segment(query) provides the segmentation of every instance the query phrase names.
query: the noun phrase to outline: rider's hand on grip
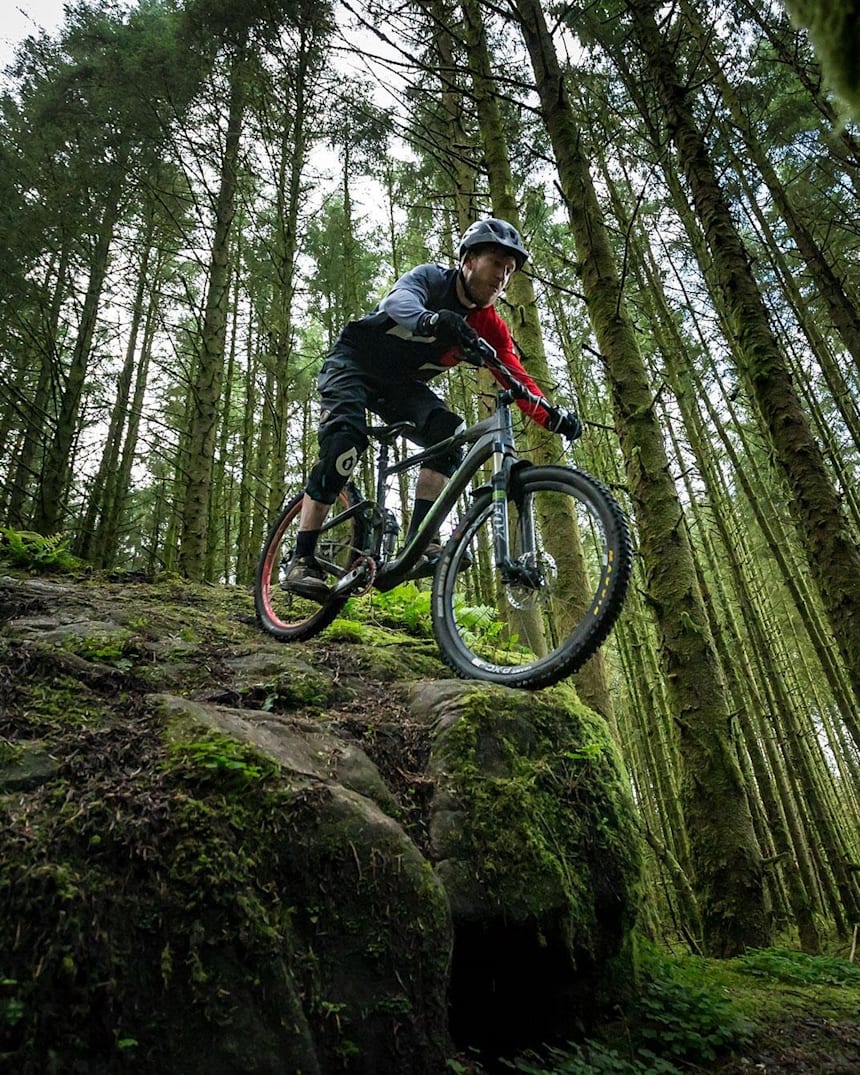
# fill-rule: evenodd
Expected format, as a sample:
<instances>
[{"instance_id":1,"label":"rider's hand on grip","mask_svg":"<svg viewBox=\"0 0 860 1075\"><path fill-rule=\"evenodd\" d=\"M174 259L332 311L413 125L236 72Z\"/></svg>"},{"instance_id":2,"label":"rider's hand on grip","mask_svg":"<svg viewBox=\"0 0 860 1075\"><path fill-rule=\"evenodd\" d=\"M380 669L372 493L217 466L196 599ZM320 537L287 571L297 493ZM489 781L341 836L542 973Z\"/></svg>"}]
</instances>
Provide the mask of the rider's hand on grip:
<instances>
[{"instance_id":1,"label":"rider's hand on grip","mask_svg":"<svg viewBox=\"0 0 860 1075\"><path fill-rule=\"evenodd\" d=\"M423 315L419 324L419 330L424 335L433 336L444 342L467 347L476 343L478 339L478 333L467 322L462 316L448 310L441 310L427 315Z\"/></svg>"},{"instance_id":2,"label":"rider's hand on grip","mask_svg":"<svg viewBox=\"0 0 860 1075\"><path fill-rule=\"evenodd\" d=\"M583 433L583 425L575 411L552 408L547 408L549 416L546 428L571 440L577 440Z\"/></svg>"},{"instance_id":3,"label":"rider's hand on grip","mask_svg":"<svg viewBox=\"0 0 860 1075\"><path fill-rule=\"evenodd\" d=\"M492 351L485 350L486 346L481 346L484 342L476 337L475 341L471 344L462 343L460 347L460 357L462 361L479 369L484 366L486 358L493 357Z\"/></svg>"}]
</instances>

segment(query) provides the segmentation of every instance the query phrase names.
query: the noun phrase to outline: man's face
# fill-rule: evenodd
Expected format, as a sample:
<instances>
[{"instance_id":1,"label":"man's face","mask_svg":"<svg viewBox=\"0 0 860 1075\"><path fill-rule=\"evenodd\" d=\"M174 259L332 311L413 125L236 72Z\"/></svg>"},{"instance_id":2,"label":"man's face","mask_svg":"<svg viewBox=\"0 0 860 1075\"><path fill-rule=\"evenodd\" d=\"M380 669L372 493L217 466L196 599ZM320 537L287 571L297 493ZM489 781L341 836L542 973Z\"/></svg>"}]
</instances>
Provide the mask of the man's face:
<instances>
[{"instance_id":1,"label":"man's face","mask_svg":"<svg viewBox=\"0 0 860 1075\"><path fill-rule=\"evenodd\" d=\"M516 259L501 246L491 246L483 248L477 252L468 254L463 262L463 274L470 292L478 304L484 308L496 302L516 268Z\"/></svg>"}]
</instances>

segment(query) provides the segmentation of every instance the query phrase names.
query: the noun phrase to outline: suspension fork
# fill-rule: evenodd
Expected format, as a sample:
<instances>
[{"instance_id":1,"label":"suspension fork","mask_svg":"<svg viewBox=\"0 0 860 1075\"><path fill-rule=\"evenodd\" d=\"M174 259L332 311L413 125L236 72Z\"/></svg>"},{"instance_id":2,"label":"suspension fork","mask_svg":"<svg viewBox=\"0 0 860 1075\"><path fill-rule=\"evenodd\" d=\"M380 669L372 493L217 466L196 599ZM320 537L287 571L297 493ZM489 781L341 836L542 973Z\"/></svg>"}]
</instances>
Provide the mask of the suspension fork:
<instances>
[{"instance_id":1,"label":"suspension fork","mask_svg":"<svg viewBox=\"0 0 860 1075\"><path fill-rule=\"evenodd\" d=\"M491 482L491 496L494 555L496 566L503 574L512 567L509 551L509 512L507 495L510 473L509 459L502 454L501 448L499 444L494 450L494 470Z\"/></svg>"},{"instance_id":2,"label":"suspension fork","mask_svg":"<svg viewBox=\"0 0 860 1075\"><path fill-rule=\"evenodd\" d=\"M516 566L511 558L509 541L510 513L508 498L515 467L523 463L517 459L514 448L512 419L509 409L505 406L496 412L504 417L499 438L493 445L493 473L491 481L491 496L494 554L496 566L504 579L516 574ZM530 530L532 543L534 538L533 521L532 517Z\"/></svg>"},{"instance_id":3,"label":"suspension fork","mask_svg":"<svg viewBox=\"0 0 860 1075\"><path fill-rule=\"evenodd\" d=\"M514 445L512 420L509 406L503 405L498 408L497 415L503 415L499 438L493 444L493 473L491 481L491 505L495 564L503 581L509 583L534 582L530 565L537 546L536 526L533 505L530 499L520 498L515 508L517 514L515 522L519 537L518 560L511 559L510 539L511 511L509 499L518 470L532 466L529 462L518 458ZM507 393L499 393L499 404L508 404Z\"/></svg>"}]
</instances>

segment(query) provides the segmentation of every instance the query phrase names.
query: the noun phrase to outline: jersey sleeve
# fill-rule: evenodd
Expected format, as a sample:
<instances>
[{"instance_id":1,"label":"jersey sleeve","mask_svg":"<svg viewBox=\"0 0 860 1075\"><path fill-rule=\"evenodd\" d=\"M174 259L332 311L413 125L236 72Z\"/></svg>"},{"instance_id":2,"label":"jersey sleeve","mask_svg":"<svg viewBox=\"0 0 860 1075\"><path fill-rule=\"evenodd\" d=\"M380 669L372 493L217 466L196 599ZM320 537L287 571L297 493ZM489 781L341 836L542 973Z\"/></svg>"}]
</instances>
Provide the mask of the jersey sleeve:
<instances>
[{"instance_id":1,"label":"jersey sleeve","mask_svg":"<svg viewBox=\"0 0 860 1075\"><path fill-rule=\"evenodd\" d=\"M395 321L415 334L421 315L427 311L431 297L438 288L440 270L436 265L419 265L397 279L390 292L380 301L379 308Z\"/></svg>"},{"instance_id":2,"label":"jersey sleeve","mask_svg":"<svg viewBox=\"0 0 860 1075\"><path fill-rule=\"evenodd\" d=\"M536 395L546 398L542 390L525 369L516 353L510 332L506 324L493 307L470 311L466 319L475 329L496 351L501 362L528 390ZM545 426L548 420L548 415L544 407L527 400L516 400L517 404L521 410L540 425ZM498 382L503 385L501 378L492 368L488 367Z\"/></svg>"}]
</instances>

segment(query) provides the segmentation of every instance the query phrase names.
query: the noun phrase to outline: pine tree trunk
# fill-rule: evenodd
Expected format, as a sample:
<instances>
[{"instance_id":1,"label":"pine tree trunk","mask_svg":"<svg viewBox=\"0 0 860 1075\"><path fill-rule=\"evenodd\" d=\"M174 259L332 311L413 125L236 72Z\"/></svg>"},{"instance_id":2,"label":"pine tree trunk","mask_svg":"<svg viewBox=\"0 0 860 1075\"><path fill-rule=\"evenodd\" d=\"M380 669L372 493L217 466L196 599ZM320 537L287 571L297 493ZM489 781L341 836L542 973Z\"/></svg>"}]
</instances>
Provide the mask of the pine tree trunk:
<instances>
[{"instance_id":1,"label":"pine tree trunk","mask_svg":"<svg viewBox=\"0 0 860 1075\"><path fill-rule=\"evenodd\" d=\"M156 311L153 295L150 291L134 386L128 411L126 430L116 472L111 481L102 516L99 523L94 546L94 561L104 567L114 566L116 560L123 511L130 491L132 472L136 455L148 379L150 361L156 326Z\"/></svg>"},{"instance_id":2,"label":"pine tree trunk","mask_svg":"<svg viewBox=\"0 0 860 1075\"><path fill-rule=\"evenodd\" d=\"M256 385L257 365L255 358L255 334L249 326L246 360L245 391L242 432L241 474L238 507L238 528L235 571L237 584L249 585L253 580L259 546L254 546L252 519L259 513L253 496L256 480L252 466L255 442L254 437L259 399Z\"/></svg>"},{"instance_id":3,"label":"pine tree trunk","mask_svg":"<svg viewBox=\"0 0 860 1075\"><path fill-rule=\"evenodd\" d=\"M629 0L639 50L650 70L702 226L734 337L741 372L793 494L791 509L856 698L860 703L860 647L856 642L860 629L860 552L847 527L838 496L831 483L822 455L798 400L790 376L776 342L747 255L715 173L704 138L695 121L674 66L671 52L656 26L654 0Z\"/></svg>"},{"instance_id":4,"label":"pine tree trunk","mask_svg":"<svg viewBox=\"0 0 860 1075\"><path fill-rule=\"evenodd\" d=\"M275 364L276 392L269 486L268 516L273 519L286 493L285 480L289 442L289 409L292 397L291 370L294 296L300 207L302 203L302 179L308 153L307 104L308 82L312 73L313 39L307 36L303 29L302 39L294 69L289 74L294 88L290 122L285 122L281 140L279 170L276 199L274 266L276 274L276 285L273 297L272 342L272 359Z\"/></svg>"},{"instance_id":5,"label":"pine tree trunk","mask_svg":"<svg viewBox=\"0 0 860 1075\"><path fill-rule=\"evenodd\" d=\"M49 413L52 380L59 375L55 367L56 342L59 335L59 321L64 292L68 284L67 278L70 242L66 241L58 255L51 300L38 341L39 371L31 402L22 408L24 431L17 452L13 453L7 487L6 519L12 526L23 526L27 518L26 508L34 480L39 447L43 440Z\"/></svg>"},{"instance_id":6,"label":"pine tree trunk","mask_svg":"<svg viewBox=\"0 0 860 1075\"><path fill-rule=\"evenodd\" d=\"M716 487L720 471L712 463L708 437L694 403L703 392L690 384L691 358L684 353L684 345L663 293L660 275L650 261L648 248L636 242L631 260L635 272L640 276L640 291L645 313L654 330L674 394L681 412L689 444L698 463L698 471L704 481L713 522L724 546L720 553L713 551L708 527L700 519L696 528L708 553L722 612L719 618L713 601L706 601L712 632L733 699L733 710L737 713L765 816L785 876L787 898L800 935L804 951L817 952L821 946L811 899L794 862L784 813L748 714L750 706L758 715L766 711L763 702L756 697L755 678L746 658L745 646L735 623L732 605L724 591L723 574L727 571L734 578L740 594L746 590L736 552L736 545L731 539L721 507L722 495ZM619 199L612 197L622 231L631 236L630 220L622 212ZM698 499L691 488L687 496L694 516L698 517ZM604 177L614 195L610 177ZM700 575L700 585L705 593L705 584ZM776 882L775 867L770 874ZM681 459L681 450L677 447L676 454Z\"/></svg>"},{"instance_id":7,"label":"pine tree trunk","mask_svg":"<svg viewBox=\"0 0 860 1075\"><path fill-rule=\"evenodd\" d=\"M688 0L682 0L681 9L695 36L698 47L707 63L710 78L718 88L732 120L733 131L740 132L747 152L759 173L796 246L804 261L810 278L828 312L830 321L841 337L843 345L853 358L856 367L860 370L860 312L847 293L836 271L794 207L793 201L759 142L745 111L707 44L708 33Z\"/></svg>"},{"instance_id":8,"label":"pine tree trunk","mask_svg":"<svg viewBox=\"0 0 860 1075\"><path fill-rule=\"evenodd\" d=\"M84 383L97 322L98 307L108 267L108 256L120 207L120 179L111 192L104 208L90 264L90 273L76 340L62 396L55 431L45 456L38 503L34 517L34 529L45 534L52 534L57 530L65 513L64 495L70 473Z\"/></svg>"},{"instance_id":9,"label":"pine tree trunk","mask_svg":"<svg viewBox=\"0 0 860 1075\"><path fill-rule=\"evenodd\" d=\"M492 204L495 215L507 220L521 231L522 227L510 165L510 151L505 136L492 73L492 66L480 7L475 0L461 0L472 80ZM505 311L514 337L530 373L544 390L549 392L551 383L533 281L527 270L515 274L508 285ZM569 622L557 624L561 635L569 631L583 611L581 596L587 593L586 577L580 540L572 513L563 519L545 520L542 529L548 550L556 562L561 590L570 596L562 605L571 612ZM604 655L600 651L574 679L582 700L614 724L614 717ZM526 429L532 459L538 464L556 461L561 446L556 438L549 436L530 422Z\"/></svg>"},{"instance_id":10,"label":"pine tree trunk","mask_svg":"<svg viewBox=\"0 0 860 1075\"><path fill-rule=\"evenodd\" d=\"M770 933L761 861L741 773L728 734L730 723L726 692L710 636L677 493L672 482L645 369L625 310L617 271L553 43L537 0L517 0L516 6L533 65L542 114L549 133L581 266L582 283L598 344L611 381L617 421L639 528L641 552L647 566L650 597L659 624L661 657L678 730L684 772L683 783L684 812L692 850L695 887L702 914L705 948L710 954L733 955L749 945L768 944Z\"/></svg>"},{"instance_id":11,"label":"pine tree trunk","mask_svg":"<svg viewBox=\"0 0 860 1075\"><path fill-rule=\"evenodd\" d=\"M223 393L223 416L221 424L217 456L209 500L209 515L206 562L204 577L211 580L218 578L230 579L230 575L223 572L219 560L224 561L228 549L231 519L225 489L227 474L234 380L239 302L239 279L237 271L234 277L233 313Z\"/></svg>"},{"instance_id":12,"label":"pine tree trunk","mask_svg":"<svg viewBox=\"0 0 860 1075\"><path fill-rule=\"evenodd\" d=\"M696 377L692 366L688 366L688 375L693 378L693 392L707 412L715 436L719 439L756 521L779 568L783 582L791 596L800 618L806 628L846 725L855 739L860 735L860 722L846 670L839 657L827 626L819 612L820 604L810 590L808 574L797 567L792 554L792 535L781 526L779 512L764 510L774 497L771 491L772 480L764 475L758 480L758 466L750 449L743 457L737 450L734 438L729 435L724 414L718 414L709 392ZM706 266L705 274L710 283L709 261L702 237L689 210L681 204L679 191L675 191L676 206L700 263ZM745 441L744 422L736 413L733 401L724 392L722 406L741 441ZM711 378L719 386L723 381L715 362L711 362ZM671 188L675 188L678 180L670 168L664 172ZM692 304L695 300L685 292L683 279L677 279L686 303ZM708 354L707 341L699 329L701 349L704 354ZM783 500L784 496L779 492L776 499Z\"/></svg>"},{"instance_id":13,"label":"pine tree trunk","mask_svg":"<svg viewBox=\"0 0 860 1075\"><path fill-rule=\"evenodd\" d=\"M96 527L113 497L117 475L124 426L128 416L129 402L139 330L144 313L143 309L149 260L152 231L150 226L149 233L143 236L143 255L138 274L138 282L134 301L124 364L117 381L116 396L113 406L106 439L98 470L91 487L87 509L79 532L75 553L84 559L92 559L96 566L105 567L93 554L97 543Z\"/></svg>"},{"instance_id":14,"label":"pine tree trunk","mask_svg":"<svg viewBox=\"0 0 860 1075\"><path fill-rule=\"evenodd\" d=\"M241 128L245 104L244 65L240 55L234 58L231 68L227 131L215 212L214 230L208 284L195 378L192 387L192 403L181 527L179 570L188 578L199 581L203 578L208 540L209 506L213 475L214 453L220 409L230 288L230 235L234 216Z\"/></svg>"}]
</instances>

